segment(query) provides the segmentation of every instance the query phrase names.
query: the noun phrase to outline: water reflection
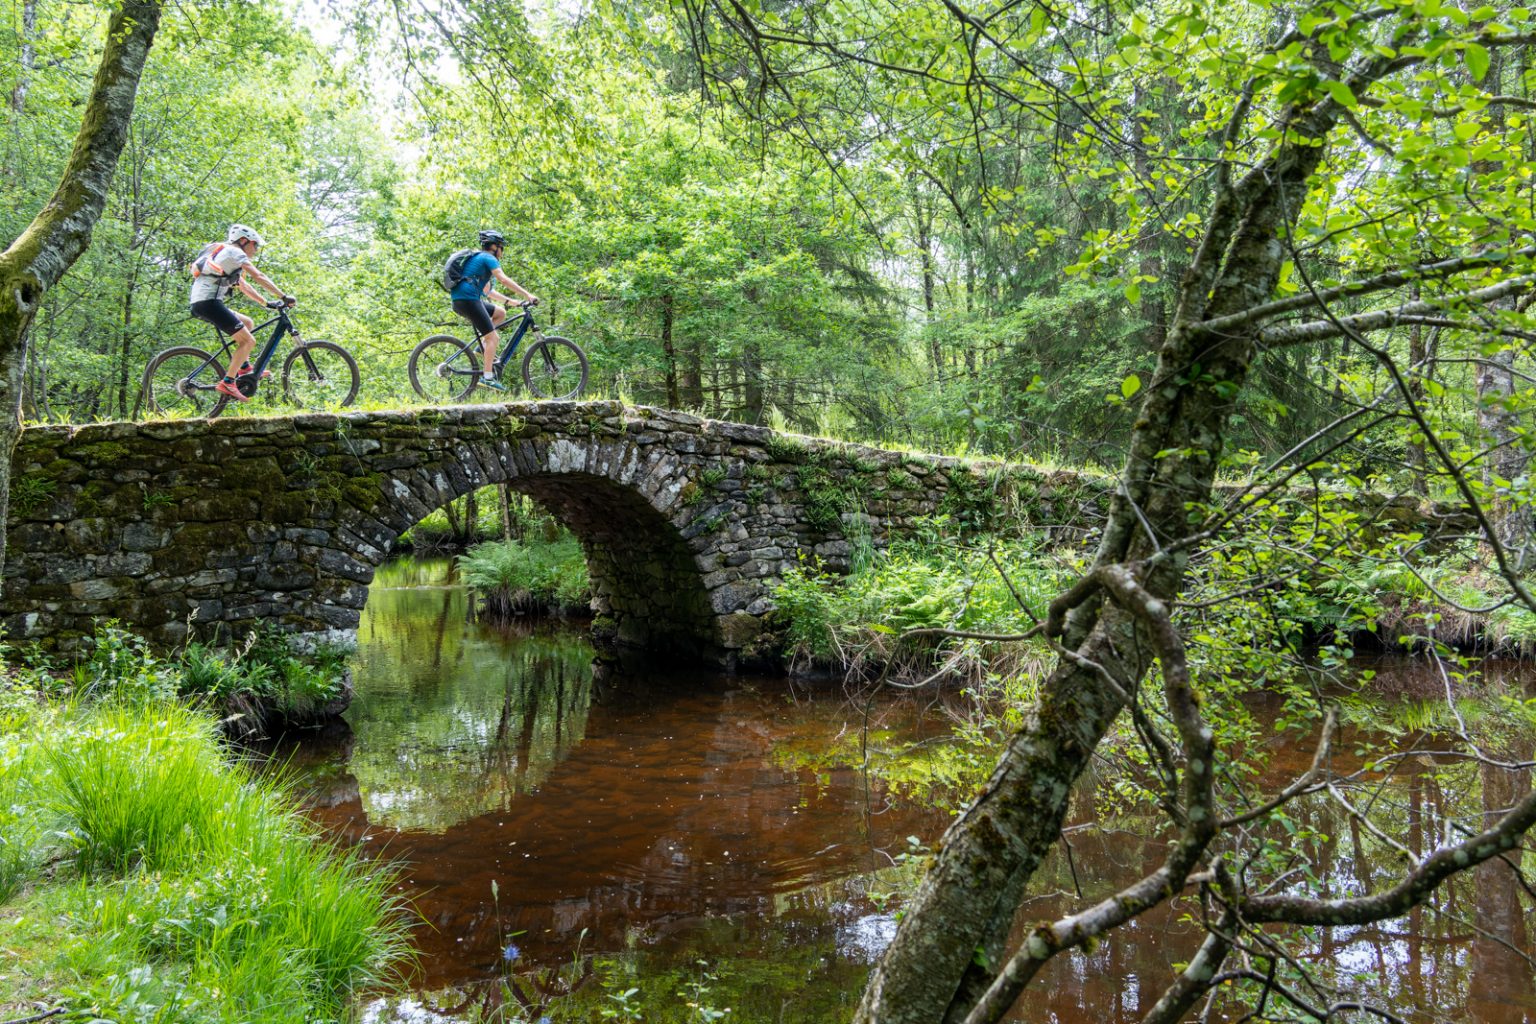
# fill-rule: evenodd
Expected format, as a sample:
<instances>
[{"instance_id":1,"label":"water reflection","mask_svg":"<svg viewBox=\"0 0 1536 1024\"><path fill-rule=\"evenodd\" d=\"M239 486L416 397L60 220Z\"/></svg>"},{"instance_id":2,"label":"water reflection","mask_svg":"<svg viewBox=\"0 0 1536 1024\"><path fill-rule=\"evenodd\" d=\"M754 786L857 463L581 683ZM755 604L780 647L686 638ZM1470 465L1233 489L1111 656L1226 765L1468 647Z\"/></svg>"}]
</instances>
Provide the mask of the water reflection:
<instances>
[{"instance_id":1,"label":"water reflection","mask_svg":"<svg viewBox=\"0 0 1536 1024\"><path fill-rule=\"evenodd\" d=\"M409 862L406 884L432 928L422 930L423 984L428 990L474 982L497 973L508 937L516 934L521 964L555 963L568 958L580 936L588 950L671 949L687 963L722 934L715 922L729 922L732 950L809 949L837 963L836 984L851 988L890 930L889 918L865 897L866 874L890 867L909 835L934 836L948 816L919 808L893 806L851 766L801 767L776 755L782 747L823 749L861 724L841 697L791 699L782 681L602 662L574 630L496 627L472 621L465 592L452 587L446 564L431 572L415 564L406 587L381 570L360 629L350 735L305 744L293 758L311 790L312 813L347 841L376 844ZM881 725L908 739L937 731L916 709L900 710Z\"/></svg>"},{"instance_id":2,"label":"water reflection","mask_svg":"<svg viewBox=\"0 0 1536 1024\"><path fill-rule=\"evenodd\" d=\"M426 918L419 992L408 1000L372 1007L371 1020L438 1020L509 998L499 984L509 940L519 947L515 970L535 979L581 950L598 953L617 984L646 986L647 1021L675 1017L678 992L704 958L733 1020L829 1022L849 1019L869 965L890 940L896 924L888 891L912 884L917 866L893 863L910 835L936 840L949 816L896 801L858 772L860 711L835 695L793 700L782 681L603 663L576 631L478 624L444 563L402 563L379 572L360 633L351 731L306 744L294 757L311 791L313 814L344 840L382 848L410 863L404 884ZM1336 980L1353 979L1406 1020L1536 1024L1528 921L1530 896L1508 865L1495 860L1452 882L1440 913L1423 910L1376 927L1341 930L1293 946L1299 961ZM1124 1024L1144 1017L1198 941L1187 902L1148 913L1090 952L1061 957L1008 1020ZM1080 785L1064 845L1042 868L1018 928L1080 908L1162 863L1159 815L1113 800L1113 780L1089 777ZM1507 772L1426 756L1400 768L1378 795L1374 813L1392 835L1421 857L1441 845L1471 807L1491 816L1530 790L1530 772ZM1381 891L1402 870L1395 858L1336 805L1321 797L1296 805L1297 833L1274 841L1315 866L1315 894L1327 898ZM944 734L944 726L911 705L890 705L872 735L893 747ZM1306 769L1311 744L1276 735L1264 784L1275 789ZM1444 684L1409 663L1377 664L1395 698L1435 695ZM588 1019L606 991L583 982L555 1019ZM1433 750L1433 739L1407 713L1396 723L1406 744ZM1341 737L1335 769L1353 770L1357 736ZM1511 739L1502 755L1520 761L1532 751Z\"/></svg>"}]
</instances>

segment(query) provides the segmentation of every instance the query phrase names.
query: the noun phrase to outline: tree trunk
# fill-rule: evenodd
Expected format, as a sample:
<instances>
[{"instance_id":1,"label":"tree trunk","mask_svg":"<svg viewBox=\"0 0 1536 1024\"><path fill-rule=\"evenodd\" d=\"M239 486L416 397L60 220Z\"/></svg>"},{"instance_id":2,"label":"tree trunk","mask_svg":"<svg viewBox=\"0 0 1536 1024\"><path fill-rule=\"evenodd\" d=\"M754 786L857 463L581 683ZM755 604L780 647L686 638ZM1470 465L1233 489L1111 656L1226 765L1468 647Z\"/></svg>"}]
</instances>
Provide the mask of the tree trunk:
<instances>
[{"instance_id":1,"label":"tree trunk","mask_svg":"<svg viewBox=\"0 0 1536 1024\"><path fill-rule=\"evenodd\" d=\"M695 410L702 409L704 403L703 392L703 376L701 342L696 338L689 340L683 352L680 396L682 407Z\"/></svg>"},{"instance_id":2,"label":"tree trunk","mask_svg":"<svg viewBox=\"0 0 1536 1024\"><path fill-rule=\"evenodd\" d=\"M473 543L477 537L479 513L478 502L478 490L470 490L466 496L465 505L465 514L464 531L462 542L467 545Z\"/></svg>"},{"instance_id":3,"label":"tree trunk","mask_svg":"<svg viewBox=\"0 0 1536 1024\"><path fill-rule=\"evenodd\" d=\"M36 51L35 44L38 0L24 0L22 12L21 41L18 78L10 97L10 103L12 111L18 114L24 113L27 95L31 84L31 75L35 68Z\"/></svg>"},{"instance_id":4,"label":"tree trunk","mask_svg":"<svg viewBox=\"0 0 1536 1024\"><path fill-rule=\"evenodd\" d=\"M0 509L8 508L11 456L20 432L20 407L26 363L28 332L46 291L54 286L87 248L93 228L105 207L110 183L125 141L139 83L162 12L160 0L126 0L109 21L104 50L72 152L55 193L22 234L0 256ZM0 514L0 573L4 565L5 516Z\"/></svg>"},{"instance_id":5,"label":"tree trunk","mask_svg":"<svg viewBox=\"0 0 1536 1024\"><path fill-rule=\"evenodd\" d=\"M1409 367L1408 388L1411 400L1416 403L1422 403L1426 391L1425 381L1429 371L1422 324L1413 324L1409 332ZM1413 492L1422 497L1428 494L1427 468L1428 464L1427 441L1422 438L1410 442L1407 455ZM1410 288L1410 301L1416 302L1420 300L1421 287L1416 281Z\"/></svg>"},{"instance_id":6,"label":"tree trunk","mask_svg":"<svg viewBox=\"0 0 1536 1024\"><path fill-rule=\"evenodd\" d=\"M673 338L673 295L669 292L661 297L662 314L661 335L666 364L666 386L668 407L675 409L679 408L679 399L677 361Z\"/></svg>"},{"instance_id":7,"label":"tree trunk","mask_svg":"<svg viewBox=\"0 0 1536 1024\"><path fill-rule=\"evenodd\" d=\"M502 541L511 540L513 536L511 504L511 487L505 483L497 484L500 508L501 536Z\"/></svg>"},{"instance_id":8,"label":"tree trunk","mask_svg":"<svg viewBox=\"0 0 1536 1024\"><path fill-rule=\"evenodd\" d=\"M118 373L118 410L120 418L127 419L129 414L130 372L130 362L132 350L134 301L139 266L137 258L125 290L123 304L123 318L121 330Z\"/></svg>"},{"instance_id":9,"label":"tree trunk","mask_svg":"<svg viewBox=\"0 0 1536 1024\"><path fill-rule=\"evenodd\" d=\"M1092 665L1136 687L1151 663L1152 641L1130 612L1085 590L1061 624L1060 644L1075 656L1061 659L1042 685L1032 719L1010 739L990 782L945 833L941 851L910 903L893 942L871 974L855 1019L858 1024L931 1024L962 1021L993 979L993 967L1005 959L1010 928L1029 880L1058 838L1074 785L1123 705ZM1228 184L1213 201L1204 237L1181 281L1178 305L1131 437L1131 445L1092 566L1140 565L1142 586L1156 599L1169 603L1180 589L1190 555L1182 542L1198 528L1187 509L1209 500L1236 391L1243 385L1257 346L1251 331L1214 335L1197 328L1199 321L1249 309L1272 297L1287 250L1282 242L1293 224L1325 147L1282 144L1238 182ZM1292 113L1292 126L1302 138L1325 138L1332 124L1327 104Z\"/></svg>"}]
</instances>

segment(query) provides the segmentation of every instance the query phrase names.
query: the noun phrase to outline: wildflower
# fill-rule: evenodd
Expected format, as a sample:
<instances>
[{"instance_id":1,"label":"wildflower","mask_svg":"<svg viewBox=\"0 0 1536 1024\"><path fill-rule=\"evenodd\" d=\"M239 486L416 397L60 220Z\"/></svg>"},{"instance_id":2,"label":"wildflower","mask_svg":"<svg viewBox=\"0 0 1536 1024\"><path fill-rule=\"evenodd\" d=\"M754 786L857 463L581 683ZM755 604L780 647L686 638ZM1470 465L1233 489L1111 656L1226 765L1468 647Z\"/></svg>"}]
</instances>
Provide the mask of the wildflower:
<instances>
[{"instance_id":1,"label":"wildflower","mask_svg":"<svg viewBox=\"0 0 1536 1024\"><path fill-rule=\"evenodd\" d=\"M521 952L518 946L514 944L508 944L502 953L505 961L512 962L519 958Z\"/></svg>"}]
</instances>

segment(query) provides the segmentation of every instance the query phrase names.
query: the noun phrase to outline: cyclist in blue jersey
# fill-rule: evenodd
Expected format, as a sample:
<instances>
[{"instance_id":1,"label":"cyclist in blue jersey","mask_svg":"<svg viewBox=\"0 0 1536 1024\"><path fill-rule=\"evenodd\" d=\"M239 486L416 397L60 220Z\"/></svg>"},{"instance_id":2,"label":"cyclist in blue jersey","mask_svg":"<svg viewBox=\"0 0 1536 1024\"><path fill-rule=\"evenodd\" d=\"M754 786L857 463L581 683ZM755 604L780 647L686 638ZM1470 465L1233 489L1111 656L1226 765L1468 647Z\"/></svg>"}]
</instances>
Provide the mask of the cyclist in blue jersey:
<instances>
[{"instance_id":1,"label":"cyclist in blue jersey","mask_svg":"<svg viewBox=\"0 0 1536 1024\"><path fill-rule=\"evenodd\" d=\"M450 292L454 312L468 320L482 336L484 369L478 384L491 390L506 391L506 387L496 379L493 365L500 338L497 328L506 318L505 309L492 300L505 304L514 300L493 290L491 284L493 279L520 295L530 304L537 304L539 300L502 271L500 261L504 246L504 236L497 230L481 230L478 235L481 249L463 261L459 279Z\"/></svg>"}]
</instances>

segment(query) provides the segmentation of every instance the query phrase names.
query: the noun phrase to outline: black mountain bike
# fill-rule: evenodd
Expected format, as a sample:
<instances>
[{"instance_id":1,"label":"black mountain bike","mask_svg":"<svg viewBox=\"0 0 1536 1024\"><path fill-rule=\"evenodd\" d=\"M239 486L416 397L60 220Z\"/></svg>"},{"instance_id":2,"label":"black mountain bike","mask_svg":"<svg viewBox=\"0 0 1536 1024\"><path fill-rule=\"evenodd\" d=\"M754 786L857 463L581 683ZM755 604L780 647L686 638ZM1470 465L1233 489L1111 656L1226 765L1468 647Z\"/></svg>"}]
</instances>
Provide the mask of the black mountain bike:
<instances>
[{"instance_id":1,"label":"black mountain bike","mask_svg":"<svg viewBox=\"0 0 1536 1024\"><path fill-rule=\"evenodd\" d=\"M521 315L516 322L506 321L497 328L503 335L503 347L493 365L494 378L500 380L504 369L511 361L525 335L532 331L535 339L526 349L521 365L522 380L534 397L557 400L578 398L586 386L589 361L581 347L566 338L543 334L535 323L530 302L520 302ZM421 397L434 404L455 403L468 395L482 377L482 334L476 329L473 341L466 342L450 335L434 335L423 340L410 355L408 368L411 385ZM508 340L506 333L509 327L515 328Z\"/></svg>"},{"instance_id":2,"label":"black mountain bike","mask_svg":"<svg viewBox=\"0 0 1536 1024\"><path fill-rule=\"evenodd\" d=\"M292 334L295 346L282 365L280 380L282 395L288 402L301 408L314 410L350 406L359 391L360 375L354 359L342 346L326 341L305 342L291 319L288 307L280 299L265 303L277 315L252 329L253 334L275 324L273 331L256 358L251 372L240 375L235 382L242 395L254 396L284 334ZM143 399L151 414L218 417L232 399L215 391L231 358L234 343L226 336L218 333L221 349L214 354L192 346L176 346L155 355L144 369Z\"/></svg>"}]
</instances>

